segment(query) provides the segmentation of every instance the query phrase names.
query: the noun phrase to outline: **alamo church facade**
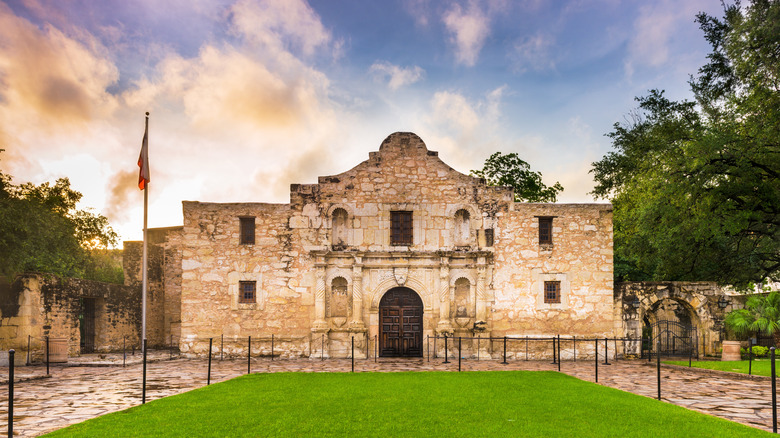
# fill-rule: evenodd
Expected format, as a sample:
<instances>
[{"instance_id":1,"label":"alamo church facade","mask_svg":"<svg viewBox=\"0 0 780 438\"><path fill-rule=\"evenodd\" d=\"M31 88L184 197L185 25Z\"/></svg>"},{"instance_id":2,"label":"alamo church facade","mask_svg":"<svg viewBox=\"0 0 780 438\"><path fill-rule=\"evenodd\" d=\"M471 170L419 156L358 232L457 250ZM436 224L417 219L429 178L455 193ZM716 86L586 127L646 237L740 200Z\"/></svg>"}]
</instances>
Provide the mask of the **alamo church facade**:
<instances>
[{"instance_id":1,"label":"alamo church facade","mask_svg":"<svg viewBox=\"0 0 780 438\"><path fill-rule=\"evenodd\" d=\"M176 338L183 353L203 353L210 337L230 339L276 335L283 342L275 348L290 356L344 355L352 336L362 352L367 339L377 339L379 356L422 356L426 336L548 336L556 334L612 337L621 321L613 306L612 209L610 204L535 204L514 202L511 188L487 186L484 180L459 173L448 166L413 133L393 133L363 162L342 174L320 177L317 184L291 184L290 204L183 202L184 226L162 230L165 250L161 280L166 300L178 303L158 309L169 336ZM486 345L480 353L484 356L492 353Z\"/></svg>"}]
</instances>

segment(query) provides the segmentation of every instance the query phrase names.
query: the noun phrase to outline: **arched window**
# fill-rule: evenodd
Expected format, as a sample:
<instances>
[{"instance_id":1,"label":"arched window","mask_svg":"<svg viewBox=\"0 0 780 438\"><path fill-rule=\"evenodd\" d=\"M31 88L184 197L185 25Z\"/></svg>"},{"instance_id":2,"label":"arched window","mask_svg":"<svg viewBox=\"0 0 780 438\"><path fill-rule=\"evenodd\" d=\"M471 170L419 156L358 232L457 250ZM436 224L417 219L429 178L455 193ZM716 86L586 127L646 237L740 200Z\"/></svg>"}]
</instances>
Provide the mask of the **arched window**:
<instances>
[{"instance_id":1,"label":"arched window","mask_svg":"<svg viewBox=\"0 0 780 438\"><path fill-rule=\"evenodd\" d=\"M455 283L455 317L469 317L470 299L470 283L468 279L464 278L459 278Z\"/></svg>"},{"instance_id":2,"label":"arched window","mask_svg":"<svg viewBox=\"0 0 780 438\"><path fill-rule=\"evenodd\" d=\"M336 208L332 214L332 246L347 246L348 212L342 208Z\"/></svg>"},{"instance_id":3,"label":"arched window","mask_svg":"<svg viewBox=\"0 0 780 438\"><path fill-rule=\"evenodd\" d=\"M332 280L330 295L330 317L344 317L348 316L348 284L346 279L342 277L337 277Z\"/></svg>"},{"instance_id":4,"label":"arched window","mask_svg":"<svg viewBox=\"0 0 780 438\"><path fill-rule=\"evenodd\" d=\"M454 242L456 246L466 246L470 244L470 215L468 211L462 208L455 213L454 222Z\"/></svg>"}]
</instances>

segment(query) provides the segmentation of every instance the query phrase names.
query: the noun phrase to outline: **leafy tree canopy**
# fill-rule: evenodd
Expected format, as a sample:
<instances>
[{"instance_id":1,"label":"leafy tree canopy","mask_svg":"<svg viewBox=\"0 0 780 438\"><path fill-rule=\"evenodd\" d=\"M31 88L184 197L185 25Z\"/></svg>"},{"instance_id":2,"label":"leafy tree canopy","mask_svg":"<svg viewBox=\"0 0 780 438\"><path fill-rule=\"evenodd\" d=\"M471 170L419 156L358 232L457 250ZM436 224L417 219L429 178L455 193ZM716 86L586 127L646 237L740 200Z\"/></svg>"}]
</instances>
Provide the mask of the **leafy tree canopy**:
<instances>
[{"instance_id":1,"label":"leafy tree canopy","mask_svg":"<svg viewBox=\"0 0 780 438\"><path fill-rule=\"evenodd\" d=\"M724 17L720 19L701 13L696 19L712 47L708 62L689 83L696 101L670 101L662 91L651 90L647 96L638 98L639 108L629 115L627 123L615 124L609 136L616 150L592 165L596 184L593 195L611 200L614 207L615 271L618 278L633 280L712 280L740 286L780 277L780 1L757 0L744 7L739 3L724 6Z\"/></svg>"},{"instance_id":2,"label":"leafy tree canopy","mask_svg":"<svg viewBox=\"0 0 780 438\"><path fill-rule=\"evenodd\" d=\"M54 184L46 183L39 185L28 183L13 185L10 176L0 171L0 275L9 276L28 271L52 273L58 275L122 283L121 266L111 255L108 248L117 243L118 237L104 216L83 210L75 208L82 195L71 188L68 178L60 178Z\"/></svg>"},{"instance_id":3,"label":"leafy tree canopy","mask_svg":"<svg viewBox=\"0 0 780 438\"><path fill-rule=\"evenodd\" d=\"M484 178L490 186L506 186L514 188L515 202L556 202L557 194L564 190L559 181L549 187L542 182L542 173L531 171L529 164L523 160L515 153L503 154L497 151L487 159L482 170L473 170L469 173L474 177Z\"/></svg>"}]
</instances>

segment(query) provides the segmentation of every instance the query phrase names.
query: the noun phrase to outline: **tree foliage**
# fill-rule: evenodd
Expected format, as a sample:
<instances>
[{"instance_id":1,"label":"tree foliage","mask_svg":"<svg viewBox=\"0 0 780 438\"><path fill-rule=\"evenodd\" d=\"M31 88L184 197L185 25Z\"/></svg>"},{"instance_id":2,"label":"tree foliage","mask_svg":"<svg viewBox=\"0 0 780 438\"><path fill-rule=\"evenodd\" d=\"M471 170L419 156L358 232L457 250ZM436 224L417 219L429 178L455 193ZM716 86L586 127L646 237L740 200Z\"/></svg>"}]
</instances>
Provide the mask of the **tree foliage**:
<instances>
[{"instance_id":1,"label":"tree foliage","mask_svg":"<svg viewBox=\"0 0 780 438\"><path fill-rule=\"evenodd\" d=\"M503 154L497 151L489 157L481 170L473 170L469 173L474 177L484 178L490 186L506 186L514 188L515 202L556 202L558 192L564 191L559 181L552 186L546 186L542 181L542 173L530 170L530 165L519 157L516 153Z\"/></svg>"},{"instance_id":2,"label":"tree foliage","mask_svg":"<svg viewBox=\"0 0 780 438\"><path fill-rule=\"evenodd\" d=\"M739 3L725 7L722 19L699 13L696 19L712 47L708 62L689 83L696 101L670 101L662 91L653 90L646 96L638 98L639 108L622 124L616 123L609 135L615 149L592 167L596 183L593 195L611 200L614 207L615 271L618 278L634 280L714 280L739 286L780 277L780 60L780 1L758 0L743 8Z\"/></svg>"},{"instance_id":3,"label":"tree foliage","mask_svg":"<svg viewBox=\"0 0 780 438\"><path fill-rule=\"evenodd\" d=\"M68 178L60 178L54 184L46 183L39 185L28 183L13 185L10 176L0 171L0 275L10 276L29 271L52 273L58 275L116 282L121 282L121 266L109 256L109 246L116 244L118 237L104 216L84 210L78 210L76 206L82 195L71 188Z\"/></svg>"}]
</instances>

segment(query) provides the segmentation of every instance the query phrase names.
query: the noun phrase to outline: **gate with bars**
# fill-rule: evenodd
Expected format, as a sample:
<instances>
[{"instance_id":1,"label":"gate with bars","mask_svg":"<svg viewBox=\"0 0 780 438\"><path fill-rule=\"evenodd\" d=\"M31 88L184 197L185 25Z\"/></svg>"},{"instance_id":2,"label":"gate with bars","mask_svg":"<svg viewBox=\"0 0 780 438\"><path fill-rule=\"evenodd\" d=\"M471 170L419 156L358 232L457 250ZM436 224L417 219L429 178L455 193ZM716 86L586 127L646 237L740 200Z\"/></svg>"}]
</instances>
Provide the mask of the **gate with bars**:
<instances>
[{"instance_id":1,"label":"gate with bars","mask_svg":"<svg viewBox=\"0 0 780 438\"><path fill-rule=\"evenodd\" d=\"M684 325L676 321L662 320L656 322L650 326L651 337L643 339L642 357L646 353L651 357L658 354L669 357L670 356L687 357L692 356L699 357L698 346L698 338L697 327L690 325Z\"/></svg>"}]
</instances>

